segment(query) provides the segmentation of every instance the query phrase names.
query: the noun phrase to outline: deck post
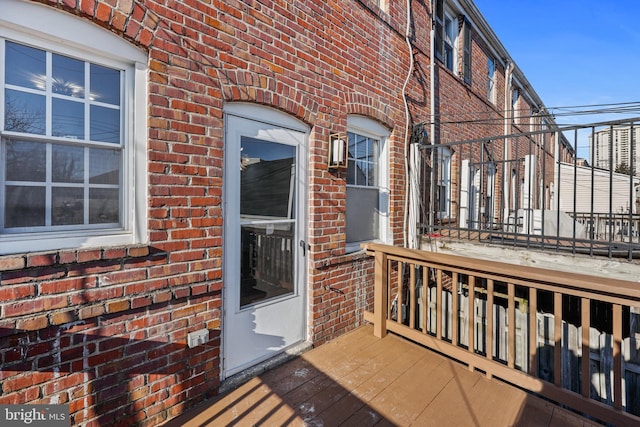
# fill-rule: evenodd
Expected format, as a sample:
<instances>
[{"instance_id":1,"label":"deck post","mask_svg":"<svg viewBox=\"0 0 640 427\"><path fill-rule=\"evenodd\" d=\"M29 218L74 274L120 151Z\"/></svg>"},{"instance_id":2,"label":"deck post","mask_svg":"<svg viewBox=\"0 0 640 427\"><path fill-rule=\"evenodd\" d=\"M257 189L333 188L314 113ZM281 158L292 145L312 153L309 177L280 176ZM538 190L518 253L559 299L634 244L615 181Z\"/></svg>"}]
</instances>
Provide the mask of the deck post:
<instances>
[{"instance_id":1,"label":"deck post","mask_svg":"<svg viewBox=\"0 0 640 427\"><path fill-rule=\"evenodd\" d=\"M388 299L388 265L387 254L381 251L375 251L374 284L374 336L381 338L385 336L387 332L387 328L386 323L387 319Z\"/></svg>"}]
</instances>

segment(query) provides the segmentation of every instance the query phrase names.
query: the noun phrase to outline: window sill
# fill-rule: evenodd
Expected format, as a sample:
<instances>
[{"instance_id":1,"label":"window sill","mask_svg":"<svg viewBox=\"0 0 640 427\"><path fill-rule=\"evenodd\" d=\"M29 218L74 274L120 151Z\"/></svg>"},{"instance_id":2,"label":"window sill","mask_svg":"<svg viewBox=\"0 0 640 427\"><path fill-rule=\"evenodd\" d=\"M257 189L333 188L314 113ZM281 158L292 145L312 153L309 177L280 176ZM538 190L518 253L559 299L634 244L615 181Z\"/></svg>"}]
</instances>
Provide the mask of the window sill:
<instances>
[{"instance_id":1,"label":"window sill","mask_svg":"<svg viewBox=\"0 0 640 427\"><path fill-rule=\"evenodd\" d=\"M320 270L344 264L362 260L370 257L366 253L365 249L359 249L359 250L341 255L335 256L328 258L321 259L313 262L313 269Z\"/></svg>"}]
</instances>

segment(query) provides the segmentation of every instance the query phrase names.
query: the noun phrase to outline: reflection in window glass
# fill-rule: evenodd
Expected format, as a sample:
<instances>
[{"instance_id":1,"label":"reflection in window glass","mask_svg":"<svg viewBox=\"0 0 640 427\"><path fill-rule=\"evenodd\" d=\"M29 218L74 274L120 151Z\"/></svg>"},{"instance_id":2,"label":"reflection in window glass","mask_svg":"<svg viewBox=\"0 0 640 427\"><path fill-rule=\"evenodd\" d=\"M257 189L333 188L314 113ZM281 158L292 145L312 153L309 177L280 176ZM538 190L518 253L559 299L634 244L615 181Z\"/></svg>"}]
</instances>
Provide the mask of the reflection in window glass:
<instances>
[{"instance_id":1,"label":"reflection in window glass","mask_svg":"<svg viewBox=\"0 0 640 427\"><path fill-rule=\"evenodd\" d=\"M82 98L84 97L84 62L56 54L52 54L52 89L53 93L58 94Z\"/></svg>"},{"instance_id":2,"label":"reflection in window glass","mask_svg":"<svg viewBox=\"0 0 640 427\"><path fill-rule=\"evenodd\" d=\"M84 182L84 148L71 146L59 145L52 145L52 178L54 182L79 183Z\"/></svg>"},{"instance_id":3,"label":"reflection in window glass","mask_svg":"<svg viewBox=\"0 0 640 427\"><path fill-rule=\"evenodd\" d=\"M45 187L20 186L5 186L5 228L45 226Z\"/></svg>"},{"instance_id":4,"label":"reflection in window glass","mask_svg":"<svg viewBox=\"0 0 640 427\"><path fill-rule=\"evenodd\" d=\"M89 223L92 224L119 223L119 190L116 189L91 188L89 192Z\"/></svg>"},{"instance_id":5,"label":"reflection in window glass","mask_svg":"<svg viewBox=\"0 0 640 427\"><path fill-rule=\"evenodd\" d=\"M90 139L93 141L97 141L113 143L120 143L120 110L118 109L108 108L92 105L90 111Z\"/></svg>"},{"instance_id":6,"label":"reflection in window glass","mask_svg":"<svg viewBox=\"0 0 640 427\"><path fill-rule=\"evenodd\" d=\"M56 187L52 189L52 225L72 225L84 223L84 192L83 188L72 188Z\"/></svg>"},{"instance_id":7,"label":"reflection in window glass","mask_svg":"<svg viewBox=\"0 0 640 427\"><path fill-rule=\"evenodd\" d=\"M96 149L91 148L89 156L89 170L90 175L89 182L92 184L111 184L115 185L119 184L120 168L120 151L116 150Z\"/></svg>"},{"instance_id":8,"label":"reflection in window glass","mask_svg":"<svg viewBox=\"0 0 640 427\"><path fill-rule=\"evenodd\" d=\"M349 243L376 240L380 237L380 218L381 210L380 206L379 167L380 150L381 144L377 139L357 134L352 132L348 132L349 157L347 173L346 212L346 242Z\"/></svg>"},{"instance_id":9,"label":"reflection in window glass","mask_svg":"<svg viewBox=\"0 0 640 427\"><path fill-rule=\"evenodd\" d=\"M90 70L91 92L91 100L119 106L120 104L120 71L113 69L101 66L95 64L91 64Z\"/></svg>"},{"instance_id":10,"label":"reflection in window glass","mask_svg":"<svg viewBox=\"0 0 640 427\"><path fill-rule=\"evenodd\" d=\"M84 139L84 104L80 102L71 101L53 98L52 103L52 135L62 137L80 139Z\"/></svg>"},{"instance_id":11,"label":"reflection in window glass","mask_svg":"<svg viewBox=\"0 0 640 427\"><path fill-rule=\"evenodd\" d=\"M38 232L86 228L90 224L109 224L112 228L120 225L121 214L123 137L122 80L125 72L5 40L0 59L5 65L5 73L0 78L0 101L4 110L4 120L0 120L0 131L3 136L0 140L0 170L4 187L0 189L0 205L4 212L4 224L0 224L0 230L22 228L11 232ZM9 132L40 135L37 141L24 141L8 138ZM93 142L118 144L112 149L103 149L104 145Z\"/></svg>"},{"instance_id":12,"label":"reflection in window glass","mask_svg":"<svg viewBox=\"0 0 640 427\"><path fill-rule=\"evenodd\" d=\"M349 148L349 158L347 174L347 185L372 186L378 186L378 173L379 141L372 138L366 137L349 132L348 134Z\"/></svg>"},{"instance_id":13,"label":"reflection in window glass","mask_svg":"<svg viewBox=\"0 0 640 427\"><path fill-rule=\"evenodd\" d=\"M5 44L5 50L6 64L11 64L11 66L5 67L5 83L31 89L37 89L44 90L46 78L46 55L45 51L7 41Z\"/></svg>"},{"instance_id":14,"label":"reflection in window glass","mask_svg":"<svg viewBox=\"0 0 640 427\"><path fill-rule=\"evenodd\" d=\"M294 184L295 164L295 147L281 144L255 140L242 137L241 192L241 215L254 215L284 218L294 218L294 213L293 207L295 190Z\"/></svg>"},{"instance_id":15,"label":"reflection in window glass","mask_svg":"<svg viewBox=\"0 0 640 427\"><path fill-rule=\"evenodd\" d=\"M7 89L5 91L5 130L10 131L44 135L46 131L45 113L46 109L46 100L45 96Z\"/></svg>"},{"instance_id":16,"label":"reflection in window glass","mask_svg":"<svg viewBox=\"0 0 640 427\"><path fill-rule=\"evenodd\" d=\"M294 275L295 229L292 223L286 224L280 224L257 224L241 226L241 263L240 307L258 303L272 298L294 293ZM269 262L264 260L274 260Z\"/></svg>"},{"instance_id":17,"label":"reflection in window glass","mask_svg":"<svg viewBox=\"0 0 640 427\"><path fill-rule=\"evenodd\" d=\"M44 182L46 178L46 145L38 142L12 141L7 141L6 146L6 181L13 181Z\"/></svg>"}]
</instances>

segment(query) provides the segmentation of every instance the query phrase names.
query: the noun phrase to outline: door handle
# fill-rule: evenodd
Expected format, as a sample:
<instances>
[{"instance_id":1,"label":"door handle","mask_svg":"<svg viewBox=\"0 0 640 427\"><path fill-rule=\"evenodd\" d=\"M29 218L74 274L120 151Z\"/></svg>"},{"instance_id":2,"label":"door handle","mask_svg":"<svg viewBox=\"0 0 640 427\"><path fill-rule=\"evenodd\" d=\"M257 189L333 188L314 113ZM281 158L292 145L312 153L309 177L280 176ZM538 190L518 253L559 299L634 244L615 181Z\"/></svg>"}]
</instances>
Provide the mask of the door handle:
<instances>
[{"instance_id":1,"label":"door handle","mask_svg":"<svg viewBox=\"0 0 640 427\"><path fill-rule=\"evenodd\" d=\"M305 242L304 240L300 240L299 245L302 249L302 255L305 256L306 256L306 250L309 249L310 249L310 245Z\"/></svg>"}]
</instances>

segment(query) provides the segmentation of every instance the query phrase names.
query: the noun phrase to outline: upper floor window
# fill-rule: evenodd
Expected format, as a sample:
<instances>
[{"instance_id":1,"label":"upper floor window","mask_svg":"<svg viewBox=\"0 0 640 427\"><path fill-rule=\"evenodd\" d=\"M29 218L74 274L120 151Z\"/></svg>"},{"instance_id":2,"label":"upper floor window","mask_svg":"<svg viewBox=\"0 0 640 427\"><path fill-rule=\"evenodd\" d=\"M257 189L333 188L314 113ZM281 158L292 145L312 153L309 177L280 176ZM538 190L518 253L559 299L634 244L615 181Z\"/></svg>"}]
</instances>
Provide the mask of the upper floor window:
<instances>
[{"instance_id":1,"label":"upper floor window","mask_svg":"<svg viewBox=\"0 0 640 427\"><path fill-rule=\"evenodd\" d=\"M490 102L495 103L496 101L496 74L495 61L492 57L488 57L487 64L487 97Z\"/></svg>"},{"instance_id":2,"label":"upper floor window","mask_svg":"<svg viewBox=\"0 0 640 427\"><path fill-rule=\"evenodd\" d=\"M137 202L133 195L145 195L145 154L136 154L135 145L144 144L145 72L136 62L146 60L146 56L110 33L77 18L44 6L9 0L0 23L0 85L3 95L0 111L0 240L0 253L21 252L93 245L135 243L147 237L140 235L146 204ZM54 34L38 34L39 28L50 28ZM67 43L52 43L50 35ZM110 52L118 52L123 57L115 58ZM83 39L91 44L83 47Z\"/></svg>"},{"instance_id":3,"label":"upper floor window","mask_svg":"<svg viewBox=\"0 0 640 427\"><path fill-rule=\"evenodd\" d=\"M471 24L469 20L465 18L463 22L463 64L462 71L464 80L467 84L471 84L472 74L472 35Z\"/></svg>"},{"instance_id":4,"label":"upper floor window","mask_svg":"<svg viewBox=\"0 0 640 427\"><path fill-rule=\"evenodd\" d=\"M443 40L444 44L443 51L444 56L443 61L446 67L451 71L455 71L456 67L457 53L456 49L458 34L458 26L457 19L447 12L445 12L444 19L444 35Z\"/></svg>"},{"instance_id":5,"label":"upper floor window","mask_svg":"<svg viewBox=\"0 0 640 427\"><path fill-rule=\"evenodd\" d=\"M437 194L438 218L441 219L450 217L451 211L451 163L452 153L450 149L446 147L439 147L437 153Z\"/></svg>"},{"instance_id":6,"label":"upper floor window","mask_svg":"<svg viewBox=\"0 0 640 427\"><path fill-rule=\"evenodd\" d=\"M358 250L361 242L372 241L381 241L386 242L388 225L388 164L387 145L388 131L375 121L359 116L348 116L348 157L346 205L346 251Z\"/></svg>"},{"instance_id":7,"label":"upper floor window","mask_svg":"<svg viewBox=\"0 0 640 427\"><path fill-rule=\"evenodd\" d=\"M519 91L516 87L512 90L511 105L512 113L512 117L513 123L518 124L520 115L518 109Z\"/></svg>"}]
</instances>

